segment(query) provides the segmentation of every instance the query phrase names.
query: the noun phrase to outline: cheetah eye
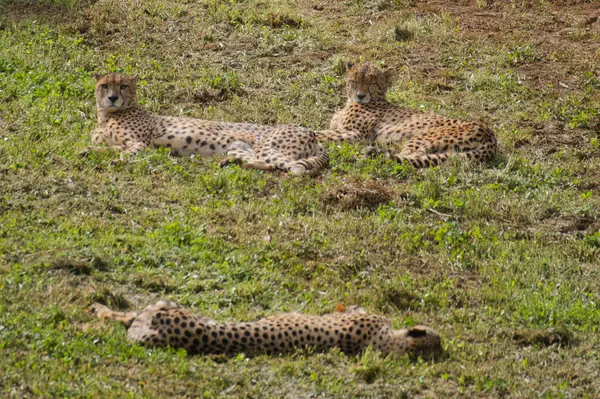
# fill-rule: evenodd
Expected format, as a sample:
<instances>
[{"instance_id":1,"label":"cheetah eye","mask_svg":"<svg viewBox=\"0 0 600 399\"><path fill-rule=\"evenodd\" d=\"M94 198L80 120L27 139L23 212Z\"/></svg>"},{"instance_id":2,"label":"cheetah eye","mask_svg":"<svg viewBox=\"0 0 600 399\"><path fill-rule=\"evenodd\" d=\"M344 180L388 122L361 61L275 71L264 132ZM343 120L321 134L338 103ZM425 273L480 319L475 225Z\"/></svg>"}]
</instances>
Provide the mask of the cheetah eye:
<instances>
[{"instance_id":1,"label":"cheetah eye","mask_svg":"<svg viewBox=\"0 0 600 399\"><path fill-rule=\"evenodd\" d=\"M99 86L103 89L108 89L108 84L102 84Z\"/></svg>"},{"instance_id":2,"label":"cheetah eye","mask_svg":"<svg viewBox=\"0 0 600 399\"><path fill-rule=\"evenodd\" d=\"M355 81L349 81L349 83L352 88L356 88L357 86L357 82Z\"/></svg>"},{"instance_id":3,"label":"cheetah eye","mask_svg":"<svg viewBox=\"0 0 600 399\"><path fill-rule=\"evenodd\" d=\"M121 85L120 88L121 90L125 90L129 88L129 86L127 85Z\"/></svg>"}]
</instances>

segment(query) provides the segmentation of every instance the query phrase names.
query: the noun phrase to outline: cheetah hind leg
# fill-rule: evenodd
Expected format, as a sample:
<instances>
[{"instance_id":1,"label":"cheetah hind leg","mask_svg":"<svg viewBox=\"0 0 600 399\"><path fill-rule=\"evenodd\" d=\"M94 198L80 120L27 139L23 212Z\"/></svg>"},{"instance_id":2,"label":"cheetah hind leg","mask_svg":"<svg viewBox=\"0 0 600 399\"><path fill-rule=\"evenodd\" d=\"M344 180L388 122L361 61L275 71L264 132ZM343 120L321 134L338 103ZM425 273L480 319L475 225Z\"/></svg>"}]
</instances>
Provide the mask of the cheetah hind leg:
<instances>
[{"instance_id":1,"label":"cheetah hind leg","mask_svg":"<svg viewBox=\"0 0 600 399\"><path fill-rule=\"evenodd\" d=\"M244 141L235 141L229 144L227 152L227 158L220 163L220 167L225 167L231 165L243 165L243 163L249 159L254 158L254 152L250 144Z\"/></svg>"},{"instance_id":2,"label":"cheetah hind leg","mask_svg":"<svg viewBox=\"0 0 600 399\"><path fill-rule=\"evenodd\" d=\"M275 166L258 159L251 145L244 141L235 141L230 144L228 150L228 156L225 160L221 162L220 166L223 167L233 164L240 165L245 168L249 169L268 170L275 169Z\"/></svg>"},{"instance_id":3,"label":"cheetah hind leg","mask_svg":"<svg viewBox=\"0 0 600 399\"><path fill-rule=\"evenodd\" d=\"M268 167L268 170L278 169L294 175L301 175L305 174L310 170L311 166L306 164L306 160L295 160L275 149L268 149L259 155L259 157L255 165L259 165ZM267 170L266 168L261 170Z\"/></svg>"},{"instance_id":4,"label":"cheetah hind leg","mask_svg":"<svg viewBox=\"0 0 600 399\"><path fill-rule=\"evenodd\" d=\"M131 326L134 320L138 317L139 313L137 312L117 312L110 309L106 306L99 303L93 303L90 307L90 311L98 316L99 319L104 320L108 319L113 320L119 321L127 327Z\"/></svg>"},{"instance_id":5,"label":"cheetah hind leg","mask_svg":"<svg viewBox=\"0 0 600 399\"><path fill-rule=\"evenodd\" d=\"M291 164L288 169L289 173L293 175L301 175L306 174L310 176L314 176L324 169L328 167L329 163L329 155L323 148L319 146L319 154L317 155L291 162Z\"/></svg>"},{"instance_id":6,"label":"cheetah hind leg","mask_svg":"<svg viewBox=\"0 0 600 399\"><path fill-rule=\"evenodd\" d=\"M168 311L172 309L177 309L181 308L178 304L172 301L167 301L161 300L154 304L149 305L141 312L120 312L114 311L102 304L98 303L93 303L89 308L90 312L96 314L99 319L104 320L114 320L120 322L129 328L132 324L149 323L154 314L159 311Z\"/></svg>"},{"instance_id":7,"label":"cheetah hind leg","mask_svg":"<svg viewBox=\"0 0 600 399\"><path fill-rule=\"evenodd\" d=\"M307 175L312 176L328 166L329 157L326 151L319 145L317 145L317 155L310 156L305 158L293 159L297 156L289 152L283 152L272 147L264 149L257 156L259 161L255 164L261 163L268 168L262 170L269 170L278 169L289 173L293 175Z\"/></svg>"}]
</instances>

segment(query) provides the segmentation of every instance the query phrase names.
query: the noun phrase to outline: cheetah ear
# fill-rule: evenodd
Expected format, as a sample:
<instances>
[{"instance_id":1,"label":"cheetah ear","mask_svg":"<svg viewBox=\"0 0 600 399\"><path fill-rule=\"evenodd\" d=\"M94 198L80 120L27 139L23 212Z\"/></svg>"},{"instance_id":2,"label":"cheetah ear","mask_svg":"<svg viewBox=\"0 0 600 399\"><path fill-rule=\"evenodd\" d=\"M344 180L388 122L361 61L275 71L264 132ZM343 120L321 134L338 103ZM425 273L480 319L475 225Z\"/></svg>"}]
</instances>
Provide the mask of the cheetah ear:
<instances>
[{"instance_id":1,"label":"cheetah ear","mask_svg":"<svg viewBox=\"0 0 600 399\"><path fill-rule=\"evenodd\" d=\"M137 85L138 77L137 75L131 75L127 77L131 85L135 86Z\"/></svg>"},{"instance_id":2,"label":"cheetah ear","mask_svg":"<svg viewBox=\"0 0 600 399\"><path fill-rule=\"evenodd\" d=\"M103 75L96 72L95 72L91 74L93 75L92 76L96 81L100 79Z\"/></svg>"},{"instance_id":3,"label":"cheetah ear","mask_svg":"<svg viewBox=\"0 0 600 399\"><path fill-rule=\"evenodd\" d=\"M427 331L424 328L417 326L410 328L407 335L410 337L421 337L427 335Z\"/></svg>"},{"instance_id":4,"label":"cheetah ear","mask_svg":"<svg viewBox=\"0 0 600 399\"><path fill-rule=\"evenodd\" d=\"M351 69L355 64L353 62L347 61L343 63L342 68L342 72L345 73Z\"/></svg>"},{"instance_id":5,"label":"cheetah ear","mask_svg":"<svg viewBox=\"0 0 600 399\"><path fill-rule=\"evenodd\" d=\"M396 70L395 72L394 68L387 68L383 73L388 82L391 82L395 76L396 74Z\"/></svg>"}]
</instances>

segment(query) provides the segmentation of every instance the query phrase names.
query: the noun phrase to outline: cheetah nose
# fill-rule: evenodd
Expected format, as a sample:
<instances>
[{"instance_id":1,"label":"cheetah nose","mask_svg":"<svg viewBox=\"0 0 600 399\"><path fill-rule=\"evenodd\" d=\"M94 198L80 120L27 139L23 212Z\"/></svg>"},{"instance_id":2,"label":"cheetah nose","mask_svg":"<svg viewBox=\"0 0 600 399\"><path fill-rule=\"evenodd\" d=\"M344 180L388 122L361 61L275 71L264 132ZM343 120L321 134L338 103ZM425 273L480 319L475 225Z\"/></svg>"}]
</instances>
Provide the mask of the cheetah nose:
<instances>
[{"instance_id":1,"label":"cheetah nose","mask_svg":"<svg viewBox=\"0 0 600 399\"><path fill-rule=\"evenodd\" d=\"M109 100L114 103L117 99L118 101L118 96L114 95L112 95L108 97Z\"/></svg>"},{"instance_id":2,"label":"cheetah nose","mask_svg":"<svg viewBox=\"0 0 600 399\"><path fill-rule=\"evenodd\" d=\"M364 94L360 93L362 94L357 94L356 97L360 100L364 99L366 96L366 94Z\"/></svg>"}]
</instances>

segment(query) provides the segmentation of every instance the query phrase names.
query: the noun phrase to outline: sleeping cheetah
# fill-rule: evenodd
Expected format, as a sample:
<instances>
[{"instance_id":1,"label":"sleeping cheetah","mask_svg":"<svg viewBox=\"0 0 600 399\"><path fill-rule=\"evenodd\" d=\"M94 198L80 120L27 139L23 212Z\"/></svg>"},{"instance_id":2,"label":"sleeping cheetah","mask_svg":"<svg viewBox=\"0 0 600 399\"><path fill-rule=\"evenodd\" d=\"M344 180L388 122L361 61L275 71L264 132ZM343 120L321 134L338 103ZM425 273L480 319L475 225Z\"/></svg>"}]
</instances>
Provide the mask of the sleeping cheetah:
<instances>
[{"instance_id":1,"label":"sleeping cheetah","mask_svg":"<svg viewBox=\"0 0 600 399\"><path fill-rule=\"evenodd\" d=\"M327 166L328 160L327 154L318 143L314 132L301 127L280 125L273 127L247 123L232 123L181 117L158 116L137 107L135 98L136 88L136 77L117 74L100 75L94 74L96 81L96 96L98 119L98 128L92 133L92 141L96 144L104 143L127 154L134 154L146 147L157 146L170 148L174 154L183 155L196 154L205 157L226 153L231 150L230 156L249 162L244 167L266 170L279 169L296 174L313 173ZM255 154L251 150L255 141L258 146Z\"/></svg>"},{"instance_id":2,"label":"sleeping cheetah","mask_svg":"<svg viewBox=\"0 0 600 399\"><path fill-rule=\"evenodd\" d=\"M375 147L368 147L366 152L369 156L383 154L400 162L405 160L416 167L425 167L437 165L453 155L484 161L493 157L496 151L496 138L491 130L479 122L465 122L412 109L398 107L388 102L385 97L394 73L392 69L382 70L370 62L356 65L346 63L345 81L348 100L346 106L334 115L330 124L330 130L317 132L319 141L353 141L364 140L383 145L405 142L401 152L395 153Z\"/></svg>"},{"instance_id":3,"label":"sleeping cheetah","mask_svg":"<svg viewBox=\"0 0 600 399\"><path fill-rule=\"evenodd\" d=\"M130 341L150 346L167 346L184 348L190 353L230 353L244 352L248 354L265 353L270 354L292 352L297 349L310 347L322 352L335 347L350 355L360 353L370 345L385 354L392 353L415 355L426 357L437 356L441 351L441 339L439 334L431 328L423 326L416 326L406 329L394 330L390 320L382 316L367 314L363 308L351 307L347 311L317 316L304 315L297 313L288 313L267 317L256 321L243 323L219 323L209 318L193 315L173 302L167 301L160 301L145 308L143 312L115 312L103 305L96 303L91 306L92 311L96 312L100 319L113 319L121 322L128 327L128 337Z\"/></svg>"}]
</instances>

